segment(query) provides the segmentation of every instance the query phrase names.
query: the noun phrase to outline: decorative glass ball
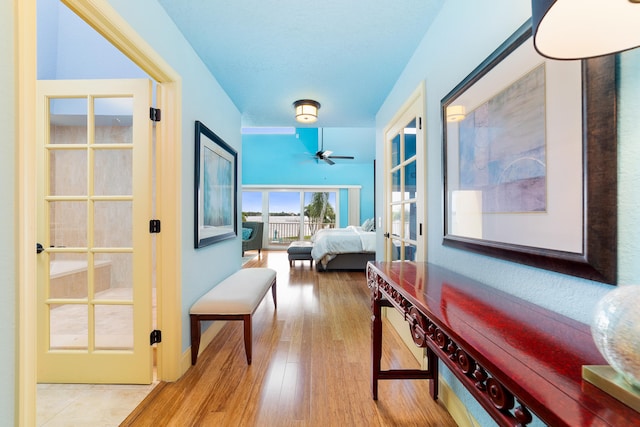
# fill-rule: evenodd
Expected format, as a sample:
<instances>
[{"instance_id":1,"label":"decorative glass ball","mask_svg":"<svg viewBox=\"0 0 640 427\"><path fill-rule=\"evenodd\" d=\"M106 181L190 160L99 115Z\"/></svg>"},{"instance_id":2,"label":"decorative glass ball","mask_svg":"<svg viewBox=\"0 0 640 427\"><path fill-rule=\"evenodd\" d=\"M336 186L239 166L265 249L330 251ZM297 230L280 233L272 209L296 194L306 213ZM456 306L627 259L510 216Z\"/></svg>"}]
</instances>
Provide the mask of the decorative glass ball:
<instances>
[{"instance_id":1,"label":"decorative glass ball","mask_svg":"<svg viewBox=\"0 0 640 427\"><path fill-rule=\"evenodd\" d=\"M592 336L597 347L609 364L631 385L640 389L640 285L628 285L619 287L605 295L596 305L594 322L591 327Z\"/></svg>"}]
</instances>

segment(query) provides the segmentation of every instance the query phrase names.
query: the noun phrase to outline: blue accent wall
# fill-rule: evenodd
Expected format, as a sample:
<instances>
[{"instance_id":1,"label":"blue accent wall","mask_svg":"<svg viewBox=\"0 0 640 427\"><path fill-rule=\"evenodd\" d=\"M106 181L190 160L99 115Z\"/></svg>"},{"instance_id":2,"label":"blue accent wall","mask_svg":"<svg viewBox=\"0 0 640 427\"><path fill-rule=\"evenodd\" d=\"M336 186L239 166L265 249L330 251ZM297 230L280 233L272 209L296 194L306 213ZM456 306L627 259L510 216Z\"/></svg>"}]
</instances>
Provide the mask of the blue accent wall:
<instances>
[{"instance_id":1,"label":"blue accent wall","mask_svg":"<svg viewBox=\"0 0 640 427\"><path fill-rule=\"evenodd\" d=\"M261 134L245 134L242 138L242 185L266 185L289 186L309 185L320 186L361 185L360 216L360 223L374 216L374 170L373 161L361 162L357 155L355 160L336 160L334 166L317 160L313 157L318 150L318 128L297 128L295 134ZM372 158L375 150L375 128L331 128L332 140L345 140L349 138L369 139L371 152L368 158ZM348 198L345 191L340 191L340 226L347 226L347 217ZM330 149L337 155L352 155L348 148L342 150L334 145L324 149Z\"/></svg>"}]
</instances>

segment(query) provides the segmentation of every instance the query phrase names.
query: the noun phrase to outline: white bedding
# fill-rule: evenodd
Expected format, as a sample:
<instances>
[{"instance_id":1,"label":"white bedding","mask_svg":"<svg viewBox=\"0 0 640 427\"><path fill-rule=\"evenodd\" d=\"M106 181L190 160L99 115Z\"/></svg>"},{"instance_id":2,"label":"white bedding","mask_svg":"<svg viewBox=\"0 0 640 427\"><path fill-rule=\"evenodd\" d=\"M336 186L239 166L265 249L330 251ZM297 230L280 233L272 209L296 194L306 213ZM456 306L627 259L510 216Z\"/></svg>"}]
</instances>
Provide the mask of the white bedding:
<instances>
[{"instance_id":1,"label":"white bedding","mask_svg":"<svg viewBox=\"0 0 640 427\"><path fill-rule=\"evenodd\" d=\"M338 254L351 253L375 252L376 248L375 236L375 232L367 232L358 226L349 226L345 228L333 229L322 229L315 233L312 237L313 246L311 255L316 263L320 262L324 266Z\"/></svg>"}]
</instances>

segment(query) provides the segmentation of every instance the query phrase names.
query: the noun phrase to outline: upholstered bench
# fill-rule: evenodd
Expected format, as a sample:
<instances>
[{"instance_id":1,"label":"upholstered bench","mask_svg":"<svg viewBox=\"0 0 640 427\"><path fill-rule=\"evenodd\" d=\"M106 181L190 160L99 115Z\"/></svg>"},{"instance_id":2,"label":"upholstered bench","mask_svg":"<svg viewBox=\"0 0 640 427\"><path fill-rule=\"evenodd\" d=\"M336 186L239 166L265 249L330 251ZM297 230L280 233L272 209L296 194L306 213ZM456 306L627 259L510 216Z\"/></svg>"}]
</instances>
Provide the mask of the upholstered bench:
<instances>
[{"instance_id":1,"label":"upholstered bench","mask_svg":"<svg viewBox=\"0 0 640 427\"><path fill-rule=\"evenodd\" d=\"M293 241L289 246L287 250L290 267L293 267L293 262L297 260L306 261L306 260L310 261L310 265L313 266L313 258L311 257L311 253L313 246L312 242L306 241Z\"/></svg>"},{"instance_id":2,"label":"upholstered bench","mask_svg":"<svg viewBox=\"0 0 640 427\"><path fill-rule=\"evenodd\" d=\"M191 348L191 359L192 365L196 364L199 349L201 334L200 321L223 320L242 320L244 324L244 343L247 363L251 365L252 353L252 315L271 287L274 304L274 308L277 307L276 289L276 271L269 268L247 268L237 271L225 279L197 300L190 309Z\"/></svg>"}]
</instances>

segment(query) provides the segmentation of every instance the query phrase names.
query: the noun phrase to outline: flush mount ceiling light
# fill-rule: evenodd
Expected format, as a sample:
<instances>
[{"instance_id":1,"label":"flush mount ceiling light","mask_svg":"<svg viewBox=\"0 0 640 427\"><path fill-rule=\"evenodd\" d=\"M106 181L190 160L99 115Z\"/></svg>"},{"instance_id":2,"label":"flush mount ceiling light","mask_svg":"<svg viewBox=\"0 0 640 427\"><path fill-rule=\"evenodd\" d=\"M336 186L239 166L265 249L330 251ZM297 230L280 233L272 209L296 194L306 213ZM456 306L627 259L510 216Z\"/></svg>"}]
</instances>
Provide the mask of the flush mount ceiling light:
<instances>
[{"instance_id":1,"label":"flush mount ceiling light","mask_svg":"<svg viewBox=\"0 0 640 427\"><path fill-rule=\"evenodd\" d=\"M318 116L318 110L320 107L320 103L316 101L307 99L303 99L294 102L293 105L295 109L296 121L303 123L313 123L317 120Z\"/></svg>"},{"instance_id":2,"label":"flush mount ceiling light","mask_svg":"<svg viewBox=\"0 0 640 427\"><path fill-rule=\"evenodd\" d=\"M640 0L532 0L532 20L535 49L542 55L554 59L577 59L594 57L627 50L640 46Z\"/></svg>"}]
</instances>

